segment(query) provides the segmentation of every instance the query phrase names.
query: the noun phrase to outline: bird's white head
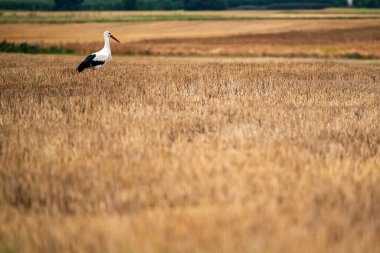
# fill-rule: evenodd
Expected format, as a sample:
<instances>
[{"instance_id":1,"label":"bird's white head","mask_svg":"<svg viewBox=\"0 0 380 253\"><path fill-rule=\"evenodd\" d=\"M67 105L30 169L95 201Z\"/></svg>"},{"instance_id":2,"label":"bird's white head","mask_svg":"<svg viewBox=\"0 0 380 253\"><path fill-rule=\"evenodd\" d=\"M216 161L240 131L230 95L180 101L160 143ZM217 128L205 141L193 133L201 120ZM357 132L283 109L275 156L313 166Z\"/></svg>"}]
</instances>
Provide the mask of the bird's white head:
<instances>
[{"instance_id":1,"label":"bird's white head","mask_svg":"<svg viewBox=\"0 0 380 253\"><path fill-rule=\"evenodd\" d=\"M104 38L111 38L118 42L119 43L121 42L115 37L110 33L112 32L106 31L104 33Z\"/></svg>"}]
</instances>

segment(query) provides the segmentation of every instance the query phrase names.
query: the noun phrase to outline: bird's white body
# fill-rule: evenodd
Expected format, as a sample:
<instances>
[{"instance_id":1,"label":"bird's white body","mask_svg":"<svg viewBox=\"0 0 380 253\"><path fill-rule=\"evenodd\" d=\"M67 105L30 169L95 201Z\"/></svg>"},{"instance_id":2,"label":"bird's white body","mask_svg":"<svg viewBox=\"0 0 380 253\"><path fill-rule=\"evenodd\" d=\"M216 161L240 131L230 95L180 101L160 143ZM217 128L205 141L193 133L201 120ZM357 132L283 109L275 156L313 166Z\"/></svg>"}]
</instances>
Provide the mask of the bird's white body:
<instances>
[{"instance_id":1,"label":"bird's white body","mask_svg":"<svg viewBox=\"0 0 380 253\"><path fill-rule=\"evenodd\" d=\"M92 60L96 61L100 61L105 63L104 64L95 66L94 69L99 69L103 67L108 61L112 60L111 48L110 47L110 42L109 38L106 33L108 32L105 32L104 35L104 48L99 51L92 54L95 54L95 58Z\"/></svg>"}]
</instances>

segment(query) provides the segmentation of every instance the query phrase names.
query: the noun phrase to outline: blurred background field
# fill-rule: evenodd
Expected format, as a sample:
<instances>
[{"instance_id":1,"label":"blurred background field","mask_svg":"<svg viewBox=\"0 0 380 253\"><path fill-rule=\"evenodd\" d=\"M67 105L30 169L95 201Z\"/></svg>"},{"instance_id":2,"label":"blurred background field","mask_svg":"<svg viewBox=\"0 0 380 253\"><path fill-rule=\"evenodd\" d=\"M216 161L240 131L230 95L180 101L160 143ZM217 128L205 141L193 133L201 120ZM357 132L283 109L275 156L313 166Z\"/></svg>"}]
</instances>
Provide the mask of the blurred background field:
<instances>
[{"instance_id":1,"label":"blurred background field","mask_svg":"<svg viewBox=\"0 0 380 253\"><path fill-rule=\"evenodd\" d=\"M368 59L380 59L380 14L376 9L370 12L359 9L353 10L336 9L316 11L264 11L186 12L182 11L132 12L22 12L5 11L0 18L0 40L19 43L25 42L44 48L54 46L65 50L83 54L101 47L103 39L101 33L105 30L110 30L122 40L123 44L113 46L114 54L135 55L207 56L302 57L329 57Z\"/></svg>"},{"instance_id":2,"label":"blurred background field","mask_svg":"<svg viewBox=\"0 0 380 253\"><path fill-rule=\"evenodd\" d=\"M380 10L368 7L380 7L379 0L357 0L353 1L337 0L306 1L240 0L197 1L193 0L132 0L103 2L92 0L63 0L30 2L21 0L0 0L0 7L9 3L8 9L0 12L0 39L9 43L28 43L44 50L53 47L57 48L62 52L71 52L83 54L96 50L103 43L101 33L106 30L110 30L124 42L113 47L113 54L130 55L193 56L302 57L376 59L380 58ZM8 48L18 48L4 43L0 51L12 51ZM32 3L49 5L48 11L41 11L47 8L37 5L33 8ZM363 8L346 8L350 5ZM37 8L39 11L26 11ZM103 9L115 11L98 11Z\"/></svg>"}]
</instances>

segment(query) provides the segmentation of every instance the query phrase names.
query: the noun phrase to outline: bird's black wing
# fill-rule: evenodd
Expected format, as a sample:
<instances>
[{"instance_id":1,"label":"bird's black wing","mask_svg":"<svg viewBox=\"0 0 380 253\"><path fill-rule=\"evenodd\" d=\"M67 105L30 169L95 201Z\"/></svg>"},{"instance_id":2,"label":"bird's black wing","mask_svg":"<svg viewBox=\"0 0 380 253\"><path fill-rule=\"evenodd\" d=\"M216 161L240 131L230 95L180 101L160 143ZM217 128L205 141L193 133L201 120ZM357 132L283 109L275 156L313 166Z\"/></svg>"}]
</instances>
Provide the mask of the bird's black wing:
<instances>
[{"instance_id":1,"label":"bird's black wing","mask_svg":"<svg viewBox=\"0 0 380 253\"><path fill-rule=\"evenodd\" d=\"M97 66L100 65L102 65L106 62L102 61L95 61L96 54L92 54L92 55L87 56L83 62L78 66L76 70L79 72L82 72L84 69Z\"/></svg>"}]
</instances>

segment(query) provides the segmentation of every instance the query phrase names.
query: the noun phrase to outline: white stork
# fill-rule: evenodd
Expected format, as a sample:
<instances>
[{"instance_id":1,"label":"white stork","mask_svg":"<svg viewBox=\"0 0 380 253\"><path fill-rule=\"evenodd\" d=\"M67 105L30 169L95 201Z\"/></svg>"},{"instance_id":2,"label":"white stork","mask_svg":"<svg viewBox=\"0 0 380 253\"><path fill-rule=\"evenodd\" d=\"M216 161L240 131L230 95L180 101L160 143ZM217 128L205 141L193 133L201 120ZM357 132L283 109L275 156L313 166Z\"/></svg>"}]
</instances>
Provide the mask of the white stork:
<instances>
[{"instance_id":1,"label":"white stork","mask_svg":"<svg viewBox=\"0 0 380 253\"><path fill-rule=\"evenodd\" d=\"M96 69L100 69L104 64L112 59L111 51L110 46L110 41L109 39L110 37L119 43L121 42L108 31L103 32L104 39L104 45L103 49L86 57L84 61L78 66L76 70L79 72L83 72L82 71L87 68L90 68L94 70Z\"/></svg>"}]
</instances>

